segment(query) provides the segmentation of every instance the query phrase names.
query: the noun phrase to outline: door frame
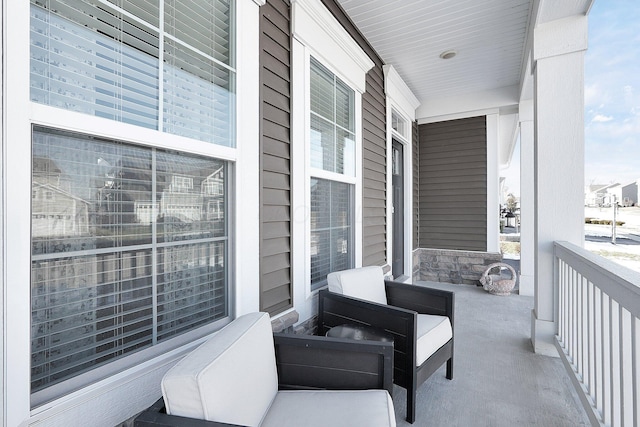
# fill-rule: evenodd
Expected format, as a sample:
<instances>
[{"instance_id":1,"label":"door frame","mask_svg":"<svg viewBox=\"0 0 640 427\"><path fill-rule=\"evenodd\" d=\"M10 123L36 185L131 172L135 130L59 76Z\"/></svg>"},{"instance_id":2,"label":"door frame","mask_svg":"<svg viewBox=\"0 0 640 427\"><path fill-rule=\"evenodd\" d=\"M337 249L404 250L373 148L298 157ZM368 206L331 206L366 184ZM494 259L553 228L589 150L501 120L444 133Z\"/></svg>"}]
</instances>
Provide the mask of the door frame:
<instances>
[{"instance_id":1,"label":"door frame","mask_svg":"<svg viewBox=\"0 0 640 427\"><path fill-rule=\"evenodd\" d=\"M391 223L390 225L392 230L391 253L392 257L390 260L392 277L396 278L405 275L405 260L406 256L405 243L406 238L405 229L405 212L406 208L405 199L406 188L404 179L406 174L404 154L405 148L404 144L394 137L392 137L392 145L391 150L392 154L390 159L391 165L391 186L392 190L390 194L392 208ZM395 152L398 151L401 157L398 161L399 174L397 175L393 173L396 166ZM396 186L399 190L400 206L396 205ZM396 251L401 252L401 258L400 265L396 266L397 255ZM396 233L400 227L401 238L401 245L396 244L399 239ZM397 186L395 179L399 175L401 180Z\"/></svg>"}]
</instances>

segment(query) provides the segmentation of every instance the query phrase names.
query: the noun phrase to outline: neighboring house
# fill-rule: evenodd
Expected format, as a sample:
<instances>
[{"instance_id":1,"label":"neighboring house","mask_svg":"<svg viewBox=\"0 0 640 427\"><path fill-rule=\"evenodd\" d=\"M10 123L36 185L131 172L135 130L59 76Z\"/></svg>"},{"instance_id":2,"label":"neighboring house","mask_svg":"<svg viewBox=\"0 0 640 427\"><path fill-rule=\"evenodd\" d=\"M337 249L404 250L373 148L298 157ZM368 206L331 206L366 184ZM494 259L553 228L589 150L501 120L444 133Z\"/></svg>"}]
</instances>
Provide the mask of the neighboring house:
<instances>
[{"instance_id":1,"label":"neighboring house","mask_svg":"<svg viewBox=\"0 0 640 427\"><path fill-rule=\"evenodd\" d=\"M638 204L639 196L639 188L638 183L640 181L636 180L621 186L621 197L620 201L623 206L635 206Z\"/></svg>"},{"instance_id":2,"label":"neighboring house","mask_svg":"<svg viewBox=\"0 0 640 427\"><path fill-rule=\"evenodd\" d=\"M499 0L490 8L483 3L423 5L422 1L380 2L337 0L88 1L1 1L3 32L2 140L3 292L2 343L3 417L6 425L117 425L158 399L160 378L175 361L240 314L260 310L297 328L312 320L327 273L346 268L380 264L390 275L420 278L422 252L436 249L495 256L499 249L499 168L510 156L517 136L521 142L522 260L521 293L533 296L532 337L535 352L554 353L553 336L557 326L553 285L553 240L582 244L583 98L583 58L587 36L586 16L593 0L574 1L559 9L552 0ZM32 198L63 184L68 185L51 197L71 207L72 217L62 227L44 222L59 214L59 203L32 203Z\"/></svg>"},{"instance_id":3,"label":"neighboring house","mask_svg":"<svg viewBox=\"0 0 640 427\"><path fill-rule=\"evenodd\" d=\"M613 184L590 185L585 188L585 206L596 206L600 207L605 206L610 206L615 201L621 202L622 198L622 186L618 183L611 183Z\"/></svg>"}]
</instances>

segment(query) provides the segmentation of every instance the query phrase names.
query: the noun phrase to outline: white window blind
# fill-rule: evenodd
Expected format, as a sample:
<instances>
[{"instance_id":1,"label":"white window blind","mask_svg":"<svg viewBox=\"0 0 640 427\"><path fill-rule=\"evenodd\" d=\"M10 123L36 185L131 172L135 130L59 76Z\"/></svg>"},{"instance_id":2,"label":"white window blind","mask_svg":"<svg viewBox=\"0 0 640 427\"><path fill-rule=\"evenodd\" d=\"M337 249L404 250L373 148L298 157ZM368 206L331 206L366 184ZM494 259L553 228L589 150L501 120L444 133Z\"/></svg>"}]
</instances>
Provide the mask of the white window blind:
<instances>
[{"instance_id":1,"label":"white window blind","mask_svg":"<svg viewBox=\"0 0 640 427\"><path fill-rule=\"evenodd\" d=\"M345 183L322 179L312 178L311 183L311 279L312 289L326 285L326 277L328 273L350 268L353 264L353 186Z\"/></svg>"},{"instance_id":2,"label":"white window blind","mask_svg":"<svg viewBox=\"0 0 640 427\"><path fill-rule=\"evenodd\" d=\"M354 112L355 92L312 56L311 61L311 79L310 88L311 132L310 136L311 162L312 167L349 176L355 176L355 116Z\"/></svg>"},{"instance_id":3,"label":"white window blind","mask_svg":"<svg viewBox=\"0 0 640 427\"><path fill-rule=\"evenodd\" d=\"M37 127L33 130L32 199L32 275L31 292L32 392L38 392L172 337L229 315L227 268L228 247L226 163L220 160L171 151L148 148L79 134ZM214 184L217 192L207 191Z\"/></svg>"},{"instance_id":4,"label":"white window blind","mask_svg":"<svg viewBox=\"0 0 640 427\"><path fill-rule=\"evenodd\" d=\"M189 0L164 0L164 15L160 21L160 2L150 0L110 0L106 3L98 0L32 0L31 19L31 99L35 102L159 130L225 146L235 146L235 134L234 2L230 0L199 1Z\"/></svg>"}]
</instances>

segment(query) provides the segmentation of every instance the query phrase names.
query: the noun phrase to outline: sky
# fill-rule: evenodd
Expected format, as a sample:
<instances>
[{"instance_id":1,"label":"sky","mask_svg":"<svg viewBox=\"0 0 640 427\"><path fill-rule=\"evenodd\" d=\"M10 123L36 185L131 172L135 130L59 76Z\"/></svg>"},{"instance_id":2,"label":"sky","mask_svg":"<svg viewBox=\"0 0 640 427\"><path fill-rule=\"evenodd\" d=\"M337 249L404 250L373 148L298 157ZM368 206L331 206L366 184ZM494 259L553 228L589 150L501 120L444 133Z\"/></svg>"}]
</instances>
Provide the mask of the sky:
<instances>
[{"instance_id":1,"label":"sky","mask_svg":"<svg viewBox=\"0 0 640 427\"><path fill-rule=\"evenodd\" d=\"M589 43L585 58L585 184L607 184L617 182L623 184L640 179L640 0L596 0L588 16L589 22ZM510 169L501 171L501 176L505 176L508 191L519 195L519 149L517 145Z\"/></svg>"}]
</instances>

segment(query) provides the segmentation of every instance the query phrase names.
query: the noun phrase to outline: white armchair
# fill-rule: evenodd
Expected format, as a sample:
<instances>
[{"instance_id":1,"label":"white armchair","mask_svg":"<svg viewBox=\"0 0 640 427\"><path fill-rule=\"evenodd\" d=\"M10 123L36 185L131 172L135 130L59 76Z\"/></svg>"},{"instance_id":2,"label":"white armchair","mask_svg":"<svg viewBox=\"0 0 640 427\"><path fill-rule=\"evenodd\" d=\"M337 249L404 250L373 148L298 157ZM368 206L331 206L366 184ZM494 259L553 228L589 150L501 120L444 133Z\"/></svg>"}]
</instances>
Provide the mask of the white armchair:
<instances>
[{"instance_id":1,"label":"white armchair","mask_svg":"<svg viewBox=\"0 0 640 427\"><path fill-rule=\"evenodd\" d=\"M162 379L162 399L135 420L135 425L140 427L161 426L211 426L232 425L255 426L395 426L395 415L391 398L386 388L391 388L392 345L387 343L359 343L357 348L348 340L275 334L275 348L269 315L265 313L252 313L236 319L172 367ZM365 390L327 390L327 386L335 388L348 388L354 383ZM372 367L377 371L361 375ZM370 377L379 377L371 384Z\"/></svg>"}]
</instances>

